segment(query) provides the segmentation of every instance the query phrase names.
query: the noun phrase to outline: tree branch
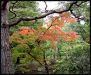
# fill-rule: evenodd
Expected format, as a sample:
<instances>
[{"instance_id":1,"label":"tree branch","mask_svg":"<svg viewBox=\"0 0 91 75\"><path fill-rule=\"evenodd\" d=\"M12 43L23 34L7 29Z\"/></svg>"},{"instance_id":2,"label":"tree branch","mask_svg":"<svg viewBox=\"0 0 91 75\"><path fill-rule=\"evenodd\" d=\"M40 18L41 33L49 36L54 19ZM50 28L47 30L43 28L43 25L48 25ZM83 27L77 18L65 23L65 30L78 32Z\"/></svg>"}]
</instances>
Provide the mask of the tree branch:
<instances>
[{"instance_id":1,"label":"tree branch","mask_svg":"<svg viewBox=\"0 0 91 75\"><path fill-rule=\"evenodd\" d=\"M78 3L74 4L79 7L80 7L81 4L85 2L88 2L86 1L82 1L81 3L77 4Z\"/></svg>"},{"instance_id":2,"label":"tree branch","mask_svg":"<svg viewBox=\"0 0 91 75\"><path fill-rule=\"evenodd\" d=\"M70 10L71 14L76 18L77 18L78 23L79 21L84 19L84 17L80 18L80 16L77 16L74 12L73 14L73 10Z\"/></svg>"},{"instance_id":3,"label":"tree branch","mask_svg":"<svg viewBox=\"0 0 91 75\"><path fill-rule=\"evenodd\" d=\"M52 19L51 25L47 28L43 35L47 32L46 31L47 31L53 26L54 26L53 22L55 22L55 20L56 20L61 17L58 17L56 18L53 20Z\"/></svg>"},{"instance_id":4,"label":"tree branch","mask_svg":"<svg viewBox=\"0 0 91 75\"><path fill-rule=\"evenodd\" d=\"M24 18L24 17L17 19L14 23L10 24L9 23L9 27L16 25L22 21L30 21L43 18L51 14L56 13L60 13L60 14L64 12L68 11L70 10L58 11L52 10L54 11L50 11L50 12L40 16L31 18L32 17L28 17Z\"/></svg>"},{"instance_id":5,"label":"tree branch","mask_svg":"<svg viewBox=\"0 0 91 75\"><path fill-rule=\"evenodd\" d=\"M31 53L27 53L33 58L34 58L35 62L36 61L41 65L43 65L40 61L35 58L37 57L34 57Z\"/></svg>"},{"instance_id":6,"label":"tree branch","mask_svg":"<svg viewBox=\"0 0 91 75\"><path fill-rule=\"evenodd\" d=\"M72 2L69 7L68 10L72 10L71 9L74 4L77 4L77 1L73 2Z\"/></svg>"},{"instance_id":7,"label":"tree branch","mask_svg":"<svg viewBox=\"0 0 91 75\"><path fill-rule=\"evenodd\" d=\"M13 4L9 9L10 12L14 14L15 15L11 18L9 19L14 19L17 15L16 14L14 10L13 12L13 9L15 5L18 1L14 2L16 3L11 3ZM10 9L11 7L12 11Z\"/></svg>"},{"instance_id":8,"label":"tree branch","mask_svg":"<svg viewBox=\"0 0 91 75\"><path fill-rule=\"evenodd\" d=\"M45 12L47 12L46 8L47 10L47 5L45 0L44 2L46 6L45 8Z\"/></svg>"},{"instance_id":9,"label":"tree branch","mask_svg":"<svg viewBox=\"0 0 91 75\"><path fill-rule=\"evenodd\" d=\"M52 10L49 12L43 15L36 17L31 17L33 18L29 17L22 17L18 19L14 22L10 24L9 23L9 27L11 27L15 25L16 25L22 21L30 21L39 19L44 18L49 15L54 13L58 13L63 14L61 13L69 11L74 15L71 9L73 5L74 5L78 2L76 1L74 2L72 2L69 7L68 9L61 11ZM82 4L81 2L80 6ZM76 18L78 18L77 15Z\"/></svg>"},{"instance_id":10,"label":"tree branch","mask_svg":"<svg viewBox=\"0 0 91 75\"><path fill-rule=\"evenodd\" d=\"M79 21L84 19L84 17L77 16L73 11L74 10L70 9L71 14L76 18L77 18L78 23ZM79 7L81 6L81 4L85 3L83 2L88 2L86 1L82 1L81 3L77 4L77 1L73 3L75 4L75 5ZM71 4L71 6L72 6L72 5Z\"/></svg>"}]
</instances>

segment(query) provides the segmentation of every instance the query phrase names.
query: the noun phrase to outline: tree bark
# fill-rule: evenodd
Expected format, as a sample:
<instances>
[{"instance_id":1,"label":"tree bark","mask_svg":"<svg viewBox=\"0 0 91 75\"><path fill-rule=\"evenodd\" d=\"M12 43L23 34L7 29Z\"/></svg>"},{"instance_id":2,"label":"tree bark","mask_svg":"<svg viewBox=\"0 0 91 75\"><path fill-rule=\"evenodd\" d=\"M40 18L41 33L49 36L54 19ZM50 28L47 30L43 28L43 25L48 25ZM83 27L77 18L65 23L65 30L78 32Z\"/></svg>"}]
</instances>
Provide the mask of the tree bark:
<instances>
[{"instance_id":1,"label":"tree bark","mask_svg":"<svg viewBox=\"0 0 91 75\"><path fill-rule=\"evenodd\" d=\"M9 5L7 0L5 1L3 1L1 12L1 73L4 74L13 74L14 73L13 64L12 66L11 52L9 45L9 32L8 19L8 9Z\"/></svg>"}]
</instances>

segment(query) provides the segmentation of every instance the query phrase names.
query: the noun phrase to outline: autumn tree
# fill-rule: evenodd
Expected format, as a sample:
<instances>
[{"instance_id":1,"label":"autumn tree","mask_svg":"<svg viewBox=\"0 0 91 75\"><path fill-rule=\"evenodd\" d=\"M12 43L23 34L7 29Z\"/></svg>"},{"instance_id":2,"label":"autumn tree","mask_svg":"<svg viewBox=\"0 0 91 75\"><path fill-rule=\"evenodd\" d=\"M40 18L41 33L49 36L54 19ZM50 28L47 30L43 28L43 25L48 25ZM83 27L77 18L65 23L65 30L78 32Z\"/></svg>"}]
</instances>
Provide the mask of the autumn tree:
<instances>
[{"instance_id":1,"label":"autumn tree","mask_svg":"<svg viewBox=\"0 0 91 75\"><path fill-rule=\"evenodd\" d=\"M9 41L9 29L14 26L23 21L34 21L35 20L44 18L49 15L55 13L57 13L61 15L61 14L66 15L66 19L64 16L61 18L68 22L74 22L74 19L70 18L71 19L67 18L68 14L64 14L64 13L69 11L72 15L73 14L74 17L77 18L77 22L79 19L82 19L78 17L80 16L75 15L75 13L74 13L72 8L74 7L72 6L81 6L82 2L83 3L85 2L83 1L80 3L78 5L78 1L76 1L70 2L69 7L67 9L59 11L60 10L51 10L50 12L50 10L46 13L42 15L40 15L36 17L33 16L32 18L30 14L30 17L24 17L26 16L17 19L12 22L10 22L8 21L9 15L8 17L10 7L9 6L10 1L6 0L2 0L4 1L1 1L1 70L2 74L14 74L14 70L12 69L14 69L12 64L11 55L11 51ZM76 33L72 32L71 33L63 33L64 36L62 37L66 38L64 40L68 41L72 39L73 41L74 38L78 38L78 36L76 36ZM45 39L51 40L52 37L50 36L50 31L46 31L45 33L43 34L47 36L48 34L49 36ZM26 34L28 31L29 30L24 30L24 34ZM57 30L58 33L59 31L58 32L59 28L56 28ZM74 35L72 37L68 37L71 35ZM55 40L57 40L55 37L54 35ZM42 38L43 40L46 38ZM22 33L22 32L23 31L19 32ZM46 32L47 32L49 33L47 34ZM68 35L66 36L65 34L66 34ZM55 22L58 23L60 22ZM49 27L50 29L50 24ZM57 21L59 21L58 19ZM62 22L61 23L62 25Z\"/></svg>"}]
</instances>

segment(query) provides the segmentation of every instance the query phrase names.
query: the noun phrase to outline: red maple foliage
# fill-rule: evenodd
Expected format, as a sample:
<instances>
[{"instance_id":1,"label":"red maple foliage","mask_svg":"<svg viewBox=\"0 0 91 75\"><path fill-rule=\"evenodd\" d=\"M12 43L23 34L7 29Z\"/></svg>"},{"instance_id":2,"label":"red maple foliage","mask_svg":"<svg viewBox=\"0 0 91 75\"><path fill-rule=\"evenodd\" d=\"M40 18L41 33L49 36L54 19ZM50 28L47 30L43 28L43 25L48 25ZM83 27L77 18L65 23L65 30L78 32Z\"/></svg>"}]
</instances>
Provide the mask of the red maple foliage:
<instances>
[{"instance_id":1,"label":"red maple foliage","mask_svg":"<svg viewBox=\"0 0 91 75\"><path fill-rule=\"evenodd\" d=\"M65 41L71 41L76 39L80 37L81 36L77 35L77 33L73 31L71 32L66 32L62 31L63 26L64 28L65 22L70 23L75 23L77 21L76 18L72 18L70 13L68 11L66 14L66 12L62 14L61 13L61 18L57 17L57 16L53 18L49 24L47 25L48 27L49 28L44 31L46 32L42 32L43 27L39 27L38 30L31 29L27 27L23 27L19 29L21 30L18 32L22 35L28 35L35 34L35 31L38 37L38 39L40 39L42 41L48 40L52 42L53 46L55 43L56 42L61 39L59 38L61 38Z\"/></svg>"},{"instance_id":2,"label":"red maple foliage","mask_svg":"<svg viewBox=\"0 0 91 75\"><path fill-rule=\"evenodd\" d=\"M34 33L36 31L33 29L28 28L30 27L21 27L19 33L23 35L30 35Z\"/></svg>"}]
</instances>

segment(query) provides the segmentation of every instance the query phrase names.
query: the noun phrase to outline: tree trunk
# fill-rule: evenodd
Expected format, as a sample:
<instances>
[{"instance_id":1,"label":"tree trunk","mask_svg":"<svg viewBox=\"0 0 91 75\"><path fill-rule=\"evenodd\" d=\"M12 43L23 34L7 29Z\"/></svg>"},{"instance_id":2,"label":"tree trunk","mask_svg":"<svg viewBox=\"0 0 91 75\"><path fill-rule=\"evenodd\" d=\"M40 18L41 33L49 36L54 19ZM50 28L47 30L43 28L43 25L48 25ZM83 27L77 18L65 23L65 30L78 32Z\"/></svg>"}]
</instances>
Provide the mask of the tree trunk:
<instances>
[{"instance_id":1,"label":"tree trunk","mask_svg":"<svg viewBox=\"0 0 91 75\"><path fill-rule=\"evenodd\" d=\"M3 0L3 6L4 6L6 7L2 7L1 14L1 73L4 74L13 74L14 73L13 64L12 66L11 52L9 45L9 31L8 20L7 15L8 17L8 1L5 6L4 2Z\"/></svg>"}]
</instances>

